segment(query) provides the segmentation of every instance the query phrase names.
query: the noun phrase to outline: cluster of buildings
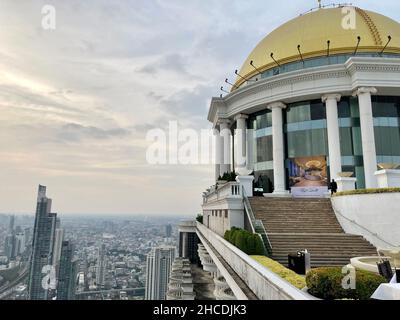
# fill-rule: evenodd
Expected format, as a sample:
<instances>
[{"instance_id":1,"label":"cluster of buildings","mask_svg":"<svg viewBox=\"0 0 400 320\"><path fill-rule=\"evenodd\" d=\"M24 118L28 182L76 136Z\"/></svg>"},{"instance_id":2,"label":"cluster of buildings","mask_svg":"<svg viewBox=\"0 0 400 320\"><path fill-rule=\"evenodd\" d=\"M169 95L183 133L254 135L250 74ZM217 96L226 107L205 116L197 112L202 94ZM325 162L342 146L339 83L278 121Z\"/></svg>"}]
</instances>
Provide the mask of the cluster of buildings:
<instances>
[{"instance_id":1,"label":"cluster of buildings","mask_svg":"<svg viewBox=\"0 0 400 320\"><path fill-rule=\"evenodd\" d=\"M28 228L23 228L19 225L15 226L15 216L11 215L9 218L9 222L7 230L5 232L3 248L3 258L4 262L9 263L15 262L20 257L25 253L26 249L30 246L31 234L31 228L27 227Z\"/></svg>"}]
</instances>

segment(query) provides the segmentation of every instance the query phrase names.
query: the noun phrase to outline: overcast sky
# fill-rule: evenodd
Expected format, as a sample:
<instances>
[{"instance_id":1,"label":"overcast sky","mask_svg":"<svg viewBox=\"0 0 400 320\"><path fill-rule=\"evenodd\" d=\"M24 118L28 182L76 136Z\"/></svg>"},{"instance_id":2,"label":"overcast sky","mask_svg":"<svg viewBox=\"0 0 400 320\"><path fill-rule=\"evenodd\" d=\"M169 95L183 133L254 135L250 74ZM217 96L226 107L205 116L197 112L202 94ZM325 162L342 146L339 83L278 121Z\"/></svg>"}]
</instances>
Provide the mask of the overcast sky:
<instances>
[{"instance_id":1,"label":"overcast sky","mask_svg":"<svg viewBox=\"0 0 400 320\"><path fill-rule=\"evenodd\" d=\"M225 77L232 79L234 70L239 68L252 49L264 36L284 22L317 5L317 1L309 0L252 1L214 0L124 0L71 0L47 1L0 0L0 212L34 212L37 184L47 185L49 196L53 198L53 210L62 213L88 213L195 214L201 211L201 194L213 181L214 170L212 165L185 166L181 165L151 166L146 163L145 154L148 143L144 138L148 129L164 126L170 120L178 120L182 128L211 128L206 119L210 98L217 95ZM400 4L396 1L351 1L363 8L376 11L400 21ZM42 19L41 9L47 3L56 8L56 30L44 30L41 25Z\"/></svg>"}]
</instances>

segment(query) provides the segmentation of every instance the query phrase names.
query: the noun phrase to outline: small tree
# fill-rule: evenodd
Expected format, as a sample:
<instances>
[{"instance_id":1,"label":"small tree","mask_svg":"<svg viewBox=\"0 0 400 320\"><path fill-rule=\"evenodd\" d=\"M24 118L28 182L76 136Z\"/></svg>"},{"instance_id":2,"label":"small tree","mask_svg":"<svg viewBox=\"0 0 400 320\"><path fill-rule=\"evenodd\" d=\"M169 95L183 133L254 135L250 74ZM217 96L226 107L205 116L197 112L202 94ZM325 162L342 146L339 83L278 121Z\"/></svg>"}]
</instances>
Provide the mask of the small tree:
<instances>
[{"instance_id":1,"label":"small tree","mask_svg":"<svg viewBox=\"0 0 400 320\"><path fill-rule=\"evenodd\" d=\"M203 215L199 214L198 214L196 218L197 221L201 223L203 223Z\"/></svg>"}]
</instances>

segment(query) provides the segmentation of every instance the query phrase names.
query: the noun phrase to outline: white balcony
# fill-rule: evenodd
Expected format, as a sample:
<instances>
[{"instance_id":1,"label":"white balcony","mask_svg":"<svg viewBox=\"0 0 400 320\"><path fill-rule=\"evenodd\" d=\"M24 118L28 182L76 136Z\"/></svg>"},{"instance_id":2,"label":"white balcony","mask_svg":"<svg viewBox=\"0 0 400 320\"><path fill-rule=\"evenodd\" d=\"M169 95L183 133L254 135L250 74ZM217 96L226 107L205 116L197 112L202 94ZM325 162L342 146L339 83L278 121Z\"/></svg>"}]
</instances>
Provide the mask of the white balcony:
<instances>
[{"instance_id":1,"label":"white balcony","mask_svg":"<svg viewBox=\"0 0 400 320\"><path fill-rule=\"evenodd\" d=\"M237 182L227 182L221 186L215 187L217 186L212 186L209 190L203 194L203 204L204 204L216 201L223 199L232 198L242 198L241 184Z\"/></svg>"}]
</instances>

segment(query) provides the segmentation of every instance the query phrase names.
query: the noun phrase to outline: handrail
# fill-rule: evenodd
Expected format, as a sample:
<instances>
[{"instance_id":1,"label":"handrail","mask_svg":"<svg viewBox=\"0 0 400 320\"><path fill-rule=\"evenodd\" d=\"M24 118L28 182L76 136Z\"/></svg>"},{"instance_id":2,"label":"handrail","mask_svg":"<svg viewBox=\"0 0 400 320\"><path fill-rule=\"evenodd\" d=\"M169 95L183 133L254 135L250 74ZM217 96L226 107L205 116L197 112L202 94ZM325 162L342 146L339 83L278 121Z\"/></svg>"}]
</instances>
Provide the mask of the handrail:
<instances>
[{"instance_id":1,"label":"handrail","mask_svg":"<svg viewBox=\"0 0 400 320\"><path fill-rule=\"evenodd\" d=\"M334 210L337 214L353 224L366 231L373 236L392 247L399 247L400 245L397 245L397 246L387 241L379 236L378 233L374 232L370 230L364 226L360 224L354 220L347 217L342 214L338 209L334 207Z\"/></svg>"},{"instance_id":2,"label":"handrail","mask_svg":"<svg viewBox=\"0 0 400 320\"><path fill-rule=\"evenodd\" d=\"M251 227L254 233L258 234L263 242L267 255L270 256L272 255L272 245L270 241L267 233L263 224L261 220L255 218L250 202L246 194L244 187L242 185L242 190L243 200L245 212L246 212L250 222Z\"/></svg>"}]
</instances>

